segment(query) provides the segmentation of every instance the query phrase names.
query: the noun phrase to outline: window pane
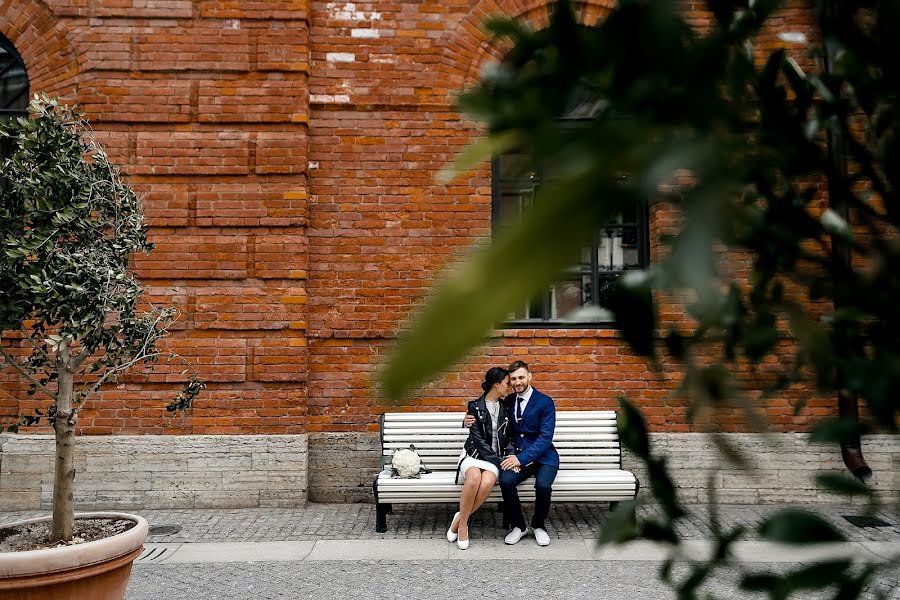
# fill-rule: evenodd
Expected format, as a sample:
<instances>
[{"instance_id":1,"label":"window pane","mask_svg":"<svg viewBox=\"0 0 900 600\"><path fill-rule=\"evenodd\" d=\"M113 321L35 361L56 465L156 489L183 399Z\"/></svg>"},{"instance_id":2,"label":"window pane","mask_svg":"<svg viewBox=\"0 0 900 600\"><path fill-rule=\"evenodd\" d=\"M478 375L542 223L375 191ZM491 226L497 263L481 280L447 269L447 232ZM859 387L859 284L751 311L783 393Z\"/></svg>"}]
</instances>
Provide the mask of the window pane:
<instances>
[{"instance_id":1,"label":"window pane","mask_svg":"<svg viewBox=\"0 0 900 600\"><path fill-rule=\"evenodd\" d=\"M529 187L527 188L509 188L504 190L501 195L499 205L495 208L499 208L499 224L502 226L508 226L517 223L525 212L529 209L533 201L533 189Z\"/></svg>"},{"instance_id":2,"label":"window pane","mask_svg":"<svg viewBox=\"0 0 900 600\"><path fill-rule=\"evenodd\" d=\"M499 173L494 174L504 180L520 180L518 179L528 180L528 157L521 154L505 154L499 156Z\"/></svg>"},{"instance_id":3,"label":"window pane","mask_svg":"<svg viewBox=\"0 0 900 600\"><path fill-rule=\"evenodd\" d=\"M0 35L0 117L16 112L23 112L27 109L29 92L29 83L25 68L8 39Z\"/></svg>"},{"instance_id":4,"label":"window pane","mask_svg":"<svg viewBox=\"0 0 900 600\"><path fill-rule=\"evenodd\" d=\"M639 221L639 212L637 206L632 206L627 208L617 215L617 216L610 220L610 224L637 224Z\"/></svg>"},{"instance_id":5,"label":"window pane","mask_svg":"<svg viewBox=\"0 0 900 600\"><path fill-rule=\"evenodd\" d=\"M550 319L561 319L578 309L590 303L590 276L586 275L578 279L568 280L555 283L550 288Z\"/></svg>"},{"instance_id":6,"label":"window pane","mask_svg":"<svg viewBox=\"0 0 900 600\"><path fill-rule=\"evenodd\" d=\"M600 271L619 271L640 268L640 255L638 242L637 229L633 227L623 227L621 228L607 228L600 233L600 240L598 246L598 263Z\"/></svg>"},{"instance_id":7,"label":"window pane","mask_svg":"<svg viewBox=\"0 0 900 600\"><path fill-rule=\"evenodd\" d=\"M26 111L29 99L29 84L25 67L10 41L0 33L0 120L27 115ZM0 163L11 154L14 143L8 139L2 139L0 143ZM0 185L4 185L2 178L2 173L0 173Z\"/></svg>"}]
</instances>

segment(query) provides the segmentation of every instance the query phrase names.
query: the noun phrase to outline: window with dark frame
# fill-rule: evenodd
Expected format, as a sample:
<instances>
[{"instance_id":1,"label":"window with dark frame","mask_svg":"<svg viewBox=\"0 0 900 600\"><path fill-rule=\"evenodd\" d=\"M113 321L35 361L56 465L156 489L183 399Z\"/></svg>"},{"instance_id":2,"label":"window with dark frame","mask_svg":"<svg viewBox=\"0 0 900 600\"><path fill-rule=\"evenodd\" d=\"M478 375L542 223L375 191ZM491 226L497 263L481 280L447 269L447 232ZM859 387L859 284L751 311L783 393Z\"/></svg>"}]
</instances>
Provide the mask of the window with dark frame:
<instances>
[{"instance_id":1,"label":"window with dark frame","mask_svg":"<svg viewBox=\"0 0 900 600\"><path fill-rule=\"evenodd\" d=\"M581 249L580 256L573 258L573 265L566 269L562 277L536 297L524 303L520 309L508 315L506 325L532 327L600 327L613 324L612 314L602 307L604 295L616 279L627 271L645 268L649 262L649 242L648 209L645 203L625 213L620 214L607 225L598 230L591 241ZM494 156L492 166L492 226L494 235L518 222L532 205L537 191L549 175L538 170L526 170L527 160L522 154L511 153ZM571 119L576 127L578 119Z\"/></svg>"},{"instance_id":2,"label":"window with dark frame","mask_svg":"<svg viewBox=\"0 0 900 600\"><path fill-rule=\"evenodd\" d=\"M30 92L29 87L29 80L23 59L9 39L0 34L0 119L9 119L27 115L27 110ZM0 140L0 160L5 159L9 153L9 140Z\"/></svg>"}]
</instances>

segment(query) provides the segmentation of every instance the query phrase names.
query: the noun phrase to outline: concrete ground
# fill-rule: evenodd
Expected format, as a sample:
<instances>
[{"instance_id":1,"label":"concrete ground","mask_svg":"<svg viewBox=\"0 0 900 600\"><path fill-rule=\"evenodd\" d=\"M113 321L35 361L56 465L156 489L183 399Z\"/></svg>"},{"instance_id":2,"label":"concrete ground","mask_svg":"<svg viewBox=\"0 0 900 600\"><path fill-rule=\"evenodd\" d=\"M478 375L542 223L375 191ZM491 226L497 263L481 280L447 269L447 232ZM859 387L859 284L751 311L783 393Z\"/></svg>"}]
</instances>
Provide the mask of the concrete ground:
<instances>
[{"instance_id":1,"label":"concrete ground","mask_svg":"<svg viewBox=\"0 0 900 600\"><path fill-rule=\"evenodd\" d=\"M488 598L535 593L554 598L607 598L611 599L676 598L676 594L657 579L659 568L670 549L642 541L619 547L598 548L593 540L608 515L605 505L560 504L553 507L547 529L553 542L546 548L538 547L530 535L515 546L504 546L500 515L490 506L476 514L470 523L471 547L463 552L443 538L454 509L451 505L397 505L388 517L388 533L374 533L375 507L367 504L311 504L305 509L272 509L140 511L154 528L172 525L178 531L154 529L141 558L135 563L127 600L159 598L197 600L259 598ZM733 563L716 574L703 590L717 598L763 598L737 589L741 573L786 572L816 560L851 557L859 568L866 563L883 564L882 571L863 598L900 600L900 568L884 561L900 555L900 515L888 510L876 514L886 525L874 527L856 527L843 517L861 514L860 507L814 506L845 534L848 543L808 548L787 548L759 540L754 528L767 515L783 506L720 506L720 520L724 527L742 522L749 530L735 550ZM674 573L679 580L688 574L687 561L701 559L709 552L710 531L707 506L694 506L678 528L686 541ZM0 513L0 523L28 517L36 513ZM835 594L817 590L797 598L830 598ZM654 512L652 507L641 507L642 513Z\"/></svg>"}]
</instances>

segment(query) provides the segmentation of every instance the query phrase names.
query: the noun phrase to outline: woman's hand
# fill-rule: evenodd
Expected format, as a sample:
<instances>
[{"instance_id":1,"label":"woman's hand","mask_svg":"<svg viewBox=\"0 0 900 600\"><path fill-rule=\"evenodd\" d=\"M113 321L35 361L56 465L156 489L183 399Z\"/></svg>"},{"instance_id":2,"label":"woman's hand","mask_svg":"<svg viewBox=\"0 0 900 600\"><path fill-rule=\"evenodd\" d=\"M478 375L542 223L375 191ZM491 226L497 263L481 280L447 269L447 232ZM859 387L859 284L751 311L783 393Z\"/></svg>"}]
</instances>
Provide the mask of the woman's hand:
<instances>
[{"instance_id":1,"label":"woman's hand","mask_svg":"<svg viewBox=\"0 0 900 600\"><path fill-rule=\"evenodd\" d=\"M464 420L464 426L466 427L470 427L474 424L476 420L474 416L474 415L466 413Z\"/></svg>"}]
</instances>

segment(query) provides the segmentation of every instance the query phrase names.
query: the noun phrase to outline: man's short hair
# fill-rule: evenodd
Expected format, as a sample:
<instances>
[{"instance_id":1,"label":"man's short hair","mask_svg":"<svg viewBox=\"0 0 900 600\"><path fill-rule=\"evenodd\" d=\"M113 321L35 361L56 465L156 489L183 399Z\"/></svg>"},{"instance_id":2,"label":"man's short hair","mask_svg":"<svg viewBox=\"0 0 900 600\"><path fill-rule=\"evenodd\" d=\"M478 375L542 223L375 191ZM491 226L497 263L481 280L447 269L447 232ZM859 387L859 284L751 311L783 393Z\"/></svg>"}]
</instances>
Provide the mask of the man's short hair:
<instances>
[{"instance_id":1,"label":"man's short hair","mask_svg":"<svg viewBox=\"0 0 900 600\"><path fill-rule=\"evenodd\" d=\"M520 360L516 360L509 365L508 370L511 373L518 369L523 368L530 373L530 370L528 364Z\"/></svg>"}]
</instances>

